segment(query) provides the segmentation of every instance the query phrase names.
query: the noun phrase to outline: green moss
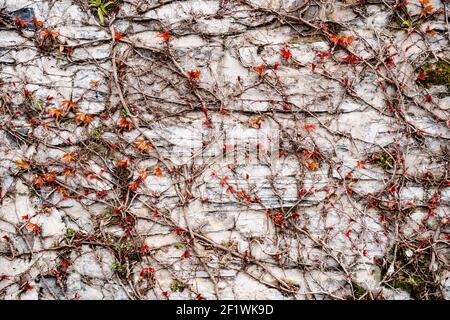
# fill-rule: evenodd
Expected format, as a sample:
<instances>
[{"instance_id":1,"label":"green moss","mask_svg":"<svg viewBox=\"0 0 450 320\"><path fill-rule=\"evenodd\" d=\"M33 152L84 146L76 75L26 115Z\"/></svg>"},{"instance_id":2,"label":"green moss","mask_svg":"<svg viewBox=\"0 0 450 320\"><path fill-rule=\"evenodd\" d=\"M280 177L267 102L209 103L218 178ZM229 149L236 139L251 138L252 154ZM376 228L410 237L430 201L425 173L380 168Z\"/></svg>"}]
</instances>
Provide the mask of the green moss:
<instances>
[{"instance_id":1,"label":"green moss","mask_svg":"<svg viewBox=\"0 0 450 320\"><path fill-rule=\"evenodd\" d=\"M109 207L105 208L102 214L103 218L108 219L109 219L115 216L114 213L114 209L112 207Z\"/></svg>"},{"instance_id":2,"label":"green moss","mask_svg":"<svg viewBox=\"0 0 450 320\"><path fill-rule=\"evenodd\" d=\"M383 150L381 152L375 153L371 155L371 161L378 165L379 166L384 169L393 169L394 167L394 158L389 154Z\"/></svg>"},{"instance_id":3,"label":"green moss","mask_svg":"<svg viewBox=\"0 0 450 320\"><path fill-rule=\"evenodd\" d=\"M413 298L422 300L427 299L442 299L442 295L439 283L437 283L433 272L429 270L429 268L431 257L431 250L421 251L417 251L420 247L420 242L416 242L414 247L409 248L405 246L399 246L394 266L395 273L387 277L386 282L387 287L401 290L410 294ZM393 253L392 251L389 258L382 263L382 273L385 277L390 266ZM409 257L406 253L408 249L415 251L415 254ZM409 243L409 246L413 245L413 243Z\"/></svg>"},{"instance_id":4,"label":"green moss","mask_svg":"<svg viewBox=\"0 0 450 320\"><path fill-rule=\"evenodd\" d=\"M364 296L366 292L366 290L361 286L355 282L352 282L353 292L354 297L358 299Z\"/></svg>"},{"instance_id":5,"label":"green moss","mask_svg":"<svg viewBox=\"0 0 450 320\"><path fill-rule=\"evenodd\" d=\"M67 227L66 230L66 232L64 236L66 240L70 241L72 240L77 236L82 234L81 231L73 229L69 227Z\"/></svg>"},{"instance_id":6,"label":"green moss","mask_svg":"<svg viewBox=\"0 0 450 320\"><path fill-rule=\"evenodd\" d=\"M114 261L112 265L112 270L117 273L118 276L122 278L126 277L127 273L127 269L125 265L125 264L120 263L119 261Z\"/></svg>"},{"instance_id":7,"label":"green moss","mask_svg":"<svg viewBox=\"0 0 450 320\"><path fill-rule=\"evenodd\" d=\"M184 283L180 281L176 280L170 286L171 291L176 292L183 292L187 287L188 286Z\"/></svg>"},{"instance_id":8,"label":"green moss","mask_svg":"<svg viewBox=\"0 0 450 320\"><path fill-rule=\"evenodd\" d=\"M133 250L134 246L134 245L133 241L129 240L121 242L116 242L115 245L115 249L120 252L128 252Z\"/></svg>"},{"instance_id":9,"label":"green moss","mask_svg":"<svg viewBox=\"0 0 450 320\"><path fill-rule=\"evenodd\" d=\"M442 60L435 63L429 64L422 67L422 72L426 75L426 79L420 82L428 87L432 85L446 85L450 87L450 64L447 62Z\"/></svg>"},{"instance_id":10,"label":"green moss","mask_svg":"<svg viewBox=\"0 0 450 320\"><path fill-rule=\"evenodd\" d=\"M94 128L92 131L92 135L95 139L100 140L104 132L104 127L102 125L98 125L100 126Z\"/></svg>"},{"instance_id":11,"label":"green moss","mask_svg":"<svg viewBox=\"0 0 450 320\"><path fill-rule=\"evenodd\" d=\"M409 293L412 293L415 286L417 286L417 283L414 282L409 279L395 279L391 282L391 286L397 289L399 289L405 291Z\"/></svg>"}]
</instances>

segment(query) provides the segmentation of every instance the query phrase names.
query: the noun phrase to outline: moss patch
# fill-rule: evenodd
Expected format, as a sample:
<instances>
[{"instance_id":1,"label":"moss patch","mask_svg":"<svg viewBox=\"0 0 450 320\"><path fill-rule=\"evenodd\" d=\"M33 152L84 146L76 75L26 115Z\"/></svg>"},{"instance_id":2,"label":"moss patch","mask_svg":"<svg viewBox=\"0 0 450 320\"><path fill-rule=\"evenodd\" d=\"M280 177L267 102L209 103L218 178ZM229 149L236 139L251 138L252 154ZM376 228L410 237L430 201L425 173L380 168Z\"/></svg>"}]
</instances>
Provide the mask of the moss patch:
<instances>
[{"instance_id":1,"label":"moss patch","mask_svg":"<svg viewBox=\"0 0 450 320\"><path fill-rule=\"evenodd\" d=\"M364 288L355 282L353 280L352 284L353 290L353 294L356 299L360 299L361 298L365 295L366 291Z\"/></svg>"},{"instance_id":2,"label":"moss patch","mask_svg":"<svg viewBox=\"0 0 450 320\"><path fill-rule=\"evenodd\" d=\"M420 82L429 88L432 85L445 85L450 87L450 64L445 61L439 61L432 64L428 64L422 67L422 72L426 75L426 79Z\"/></svg>"},{"instance_id":3,"label":"moss patch","mask_svg":"<svg viewBox=\"0 0 450 320\"><path fill-rule=\"evenodd\" d=\"M402 290L408 292L413 298L422 300L439 299L443 299L440 286L437 282L433 273L429 268L431 257L431 250L416 251L422 247L420 245L414 246L412 248L401 245L399 246L394 266L394 273L388 276L387 277L387 272L391 263L393 252L391 252L390 257L384 260L381 267L383 276L386 276L385 283L388 287ZM412 249L413 253L412 257L408 257L407 251Z\"/></svg>"},{"instance_id":4,"label":"moss patch","mask_svg":"<svg viewBox=\"0 0 450 320\"><path fill-rule=\"evenodd\" d=\"M380 167L386 170L395 168L394 167L394 162L395 160L390 154L383 150L380 150L382 151L372 154L369 158L370 163L374 163Z\"/></svg>"}]
</instances>

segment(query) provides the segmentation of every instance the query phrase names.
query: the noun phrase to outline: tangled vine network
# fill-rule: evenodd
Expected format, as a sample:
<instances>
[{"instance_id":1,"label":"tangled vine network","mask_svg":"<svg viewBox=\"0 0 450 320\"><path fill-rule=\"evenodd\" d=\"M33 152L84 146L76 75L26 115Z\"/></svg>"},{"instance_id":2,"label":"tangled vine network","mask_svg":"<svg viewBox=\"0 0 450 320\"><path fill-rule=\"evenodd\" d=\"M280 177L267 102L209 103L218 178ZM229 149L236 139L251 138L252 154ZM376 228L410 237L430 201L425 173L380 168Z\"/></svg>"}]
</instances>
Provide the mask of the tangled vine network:
<instances>
[{"instance_id":1,"label":"tangled vine network","mask_svg":"<svg viewBox=\"0 0 450 320\"><path fill-rule=\"evenodd\" d=\"M433 0L74 0L0 0L0 299L450 299L449 155L450 59L449 1Z\"/></svg>"}]
</instances>

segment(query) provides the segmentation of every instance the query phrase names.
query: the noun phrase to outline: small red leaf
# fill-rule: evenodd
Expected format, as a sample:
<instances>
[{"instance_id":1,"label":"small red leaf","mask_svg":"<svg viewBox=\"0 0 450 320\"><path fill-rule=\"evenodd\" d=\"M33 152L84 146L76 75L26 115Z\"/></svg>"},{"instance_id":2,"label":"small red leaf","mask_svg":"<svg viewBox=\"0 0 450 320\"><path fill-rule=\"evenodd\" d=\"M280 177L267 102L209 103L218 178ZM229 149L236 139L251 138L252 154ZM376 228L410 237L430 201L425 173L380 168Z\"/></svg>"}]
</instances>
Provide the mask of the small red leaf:
<instances>
[{"instance_id":1,"label":"small red leaf","mask_svg":"<svg viewBox=\"0 0 450 320\"><path fill-rule=\"evenodd\" d=\"M185 250L183 254L182 254L180 258L183 259L185 259L189 257L190 256L190 252L187 250Z\"/></svg>"}]
</instances>

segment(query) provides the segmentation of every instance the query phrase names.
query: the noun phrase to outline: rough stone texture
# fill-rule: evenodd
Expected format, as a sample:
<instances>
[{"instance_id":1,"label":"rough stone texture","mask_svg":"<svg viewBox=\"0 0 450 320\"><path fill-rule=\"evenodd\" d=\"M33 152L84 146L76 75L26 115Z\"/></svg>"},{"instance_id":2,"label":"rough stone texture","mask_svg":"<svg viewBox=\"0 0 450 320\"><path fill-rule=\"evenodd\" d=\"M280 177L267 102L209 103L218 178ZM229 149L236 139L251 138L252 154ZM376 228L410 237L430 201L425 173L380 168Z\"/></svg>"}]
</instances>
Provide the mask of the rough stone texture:
<instances>
[{"instance_id":1,"label":"rough stone texture","mask_svg":"<svg viewBox=\"0 0 450 320\"><path fill-rule=\"evenodd\" d=\"M449 242L449 85L426 85L420 71L423 64L449 60L449 5L437 0L408 2L404 7L401 1L320 1L321 5L297 0L223 1L120 1L103 26L84 0L42 1L0 0L0 285L1 299L450 299ZM149 149L139 150L138 141L146 141ZM93 116L83 125L81 115Z\"/></svg>"}]
</instances>

